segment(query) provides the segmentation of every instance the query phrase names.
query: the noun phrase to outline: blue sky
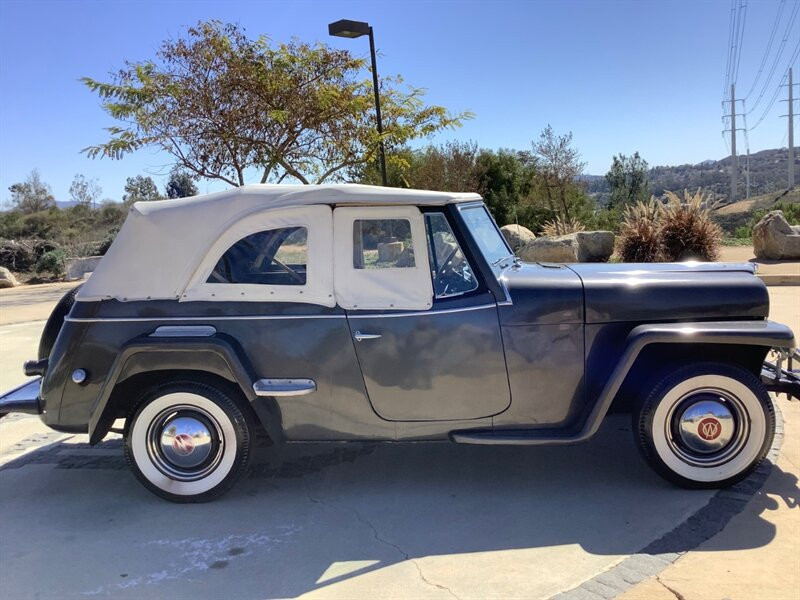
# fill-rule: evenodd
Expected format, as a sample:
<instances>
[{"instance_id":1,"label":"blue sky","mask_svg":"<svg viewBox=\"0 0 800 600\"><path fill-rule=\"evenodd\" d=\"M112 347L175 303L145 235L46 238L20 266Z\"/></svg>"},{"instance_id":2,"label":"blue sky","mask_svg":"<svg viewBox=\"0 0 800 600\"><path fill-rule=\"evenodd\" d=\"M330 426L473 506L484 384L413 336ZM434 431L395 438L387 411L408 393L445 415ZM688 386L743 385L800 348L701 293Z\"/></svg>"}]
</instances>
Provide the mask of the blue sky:
<instances>
[{"instance_id":1,"label":"blue sky","mask_svg":"<svg viewBox=\"0 0 800 600\"><path fill-rule=\"evenodd\" d=\"M428 89L428 101L477 115L459 130L446 132L434 140L474 140L484 147L527 148L549 122L559 132L571 131L591 174L604 174L614 154L638 151L651 165L693 163L728 154L721 135L721 103L727 53L731 1L639 1L485 2L405 1L339 2L263 1L53 2L0 0L0 201L8 198L7 188L36 166L59 200L68 200L68 187L76 172L99 180L106 197L120 199L126 176L149 173L162 186L170 159L147 149L119 161L89 160L79 150L105 139L102 128L112 124L95 97L76 80L83 75L102 79L125 61L151 58L162 39L178 36L197 20L214 18L243 24L251 35L265 33L279 42L294 36L307 41L323 40L366 57L368 50L366 39L347 40L327 37L327 23L342 18L370 21L375 29L380 74L402 74L410 84ZM748 0L738 85L745 92L755 79L779 5L779 0ZM767 117L749 136L751 151L785 145L786 103L776 103ZM766 106L800 37L799 17L767 94L749 121L750 126ZM782 34L796 0L786 0L778 39ZM200 183L201 192L219 189L221 185ZM800 81L800 62L795 61L795 81Z\"/></svg>"}]
</instances>

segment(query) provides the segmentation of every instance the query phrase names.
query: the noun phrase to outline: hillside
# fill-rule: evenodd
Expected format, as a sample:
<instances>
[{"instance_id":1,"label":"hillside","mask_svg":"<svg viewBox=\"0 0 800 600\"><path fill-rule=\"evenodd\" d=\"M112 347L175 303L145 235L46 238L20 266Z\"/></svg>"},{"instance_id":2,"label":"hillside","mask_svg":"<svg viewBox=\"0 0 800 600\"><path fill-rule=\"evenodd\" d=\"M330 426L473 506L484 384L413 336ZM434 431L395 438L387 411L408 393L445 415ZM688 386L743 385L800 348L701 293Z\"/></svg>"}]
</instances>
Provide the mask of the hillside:
<instances>
[{"instance_id":1,"label":"hillside","mask_svg":"<svg viewBox=\"0 0 800 600\"><path fill-rule=\"evenodd\" d=\"M730 194L730 166L731 160L729 156L720 160L708 160L694 165L690 164L675 166L657 166L650 169L649 178L652 192L659 197L665 190L702 189L713 194L713 200L726 202ZM761 151L750 155L750 196L753 197L785 190L787 185L788 149L782 148ZM588 190L598 201L602 201L609 191L605 178L598 176L584 176ZM739 156L739 198L745 197L745 166L747 162L747 156ZM800 166L800 149L795 154L795 163ZM799 174L800 168L796 167Z\"/></svg>"}]
</instances>

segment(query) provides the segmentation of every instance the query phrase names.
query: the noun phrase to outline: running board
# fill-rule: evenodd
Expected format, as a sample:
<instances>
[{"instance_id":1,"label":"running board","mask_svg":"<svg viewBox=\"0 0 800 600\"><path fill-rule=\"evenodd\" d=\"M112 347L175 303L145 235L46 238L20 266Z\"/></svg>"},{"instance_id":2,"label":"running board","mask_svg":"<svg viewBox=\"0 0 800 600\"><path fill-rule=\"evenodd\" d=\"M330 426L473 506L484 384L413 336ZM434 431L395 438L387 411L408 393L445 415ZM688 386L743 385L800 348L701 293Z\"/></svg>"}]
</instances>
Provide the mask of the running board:
<instances>
[{"instance_id":1,"label":"running board","mask_svg":"<svg viewBox=\"0 0 800 600\"><path fill-rule=\"evenodd\" d=\"M450 432L449 437L454 443L489 445L564 445L580 443L586 438L561 430L547 429L527 429L481 430L463 430Z\"/></svg>"}]
</instances>

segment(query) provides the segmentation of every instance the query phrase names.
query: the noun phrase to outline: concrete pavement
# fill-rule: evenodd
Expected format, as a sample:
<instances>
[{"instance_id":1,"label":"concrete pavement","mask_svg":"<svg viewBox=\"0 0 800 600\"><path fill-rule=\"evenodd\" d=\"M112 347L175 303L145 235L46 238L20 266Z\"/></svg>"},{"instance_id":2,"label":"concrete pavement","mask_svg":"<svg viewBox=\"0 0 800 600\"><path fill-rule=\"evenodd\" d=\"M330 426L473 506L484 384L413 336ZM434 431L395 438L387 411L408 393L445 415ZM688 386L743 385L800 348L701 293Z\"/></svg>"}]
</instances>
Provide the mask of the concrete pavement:
<instances>
[{"instance_id":1,"label":"concrete pavement","mask_svg":"<svg viewBox=\"0 0 800 600\"><path fill-rule=\"evenodd\" d=\"M217 503L190 506L168 504L150 495L128 472L115 435L97 448L88 448L85 436L67 436L46 430L34 416L0 419L0 598L128 597L133 598L252 598L302 596L330 598L545 598L595 582L581 589L607 590L597 579L659 538L677 530L717 496L712 492L692 492L672 487L653 474L637 455L625 416L611 418L591 443L567 448L488 448L440 444L320 444L264 448L249 478ZM787 429L782 457L762 490L721 532L694 551L693 537L673 537L669 551L685 555L658 575L669 586L685 583L686 598L759 598L758 589L782 591L797 597L798 581L752 565L783 565L788 574L799 551L797 482L798 405L780 401ZM21 382L21 361L34 355L43 320L17 324L0 294L0 311L10 324L0 325L0 388ZM773 317L800 331L800 288L770 288ZM633 599L669 591L655 579L629 591ZM728 587L715 587L705 596L709 571ZM781 583L759 589L759 575ZM694 555L705 556L704 562L690 563Z\"/></svg>"}]
</instances>

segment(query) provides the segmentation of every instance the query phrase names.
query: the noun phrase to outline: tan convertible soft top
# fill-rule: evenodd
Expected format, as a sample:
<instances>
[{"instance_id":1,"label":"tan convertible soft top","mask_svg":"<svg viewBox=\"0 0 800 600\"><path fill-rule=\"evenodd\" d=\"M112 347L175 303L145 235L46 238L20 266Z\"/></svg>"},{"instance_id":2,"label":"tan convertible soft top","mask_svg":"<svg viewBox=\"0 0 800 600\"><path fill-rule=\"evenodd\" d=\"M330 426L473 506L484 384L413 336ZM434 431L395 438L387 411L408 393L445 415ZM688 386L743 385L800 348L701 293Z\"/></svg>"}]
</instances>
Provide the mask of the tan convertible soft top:
<instances>
[{"instance_id":1,"label":"tan convertible soft top","mask_svg":"<svg viewBox=\"0 0 800 600\"><path fill-rule=\"evenodd\" d=\"M79 292L76 300L85 301L115 298L124 301L147 299L180 299L190 279L209 250L222 234L243 218L267 210L297 206L318 205L430 206L469 201L481 200L478 194L425 191L350 184L308 185L281 185L255 184L211 194L180 199L135 203L113 244L95 271Z\"/></svg>"}]
</instances>

